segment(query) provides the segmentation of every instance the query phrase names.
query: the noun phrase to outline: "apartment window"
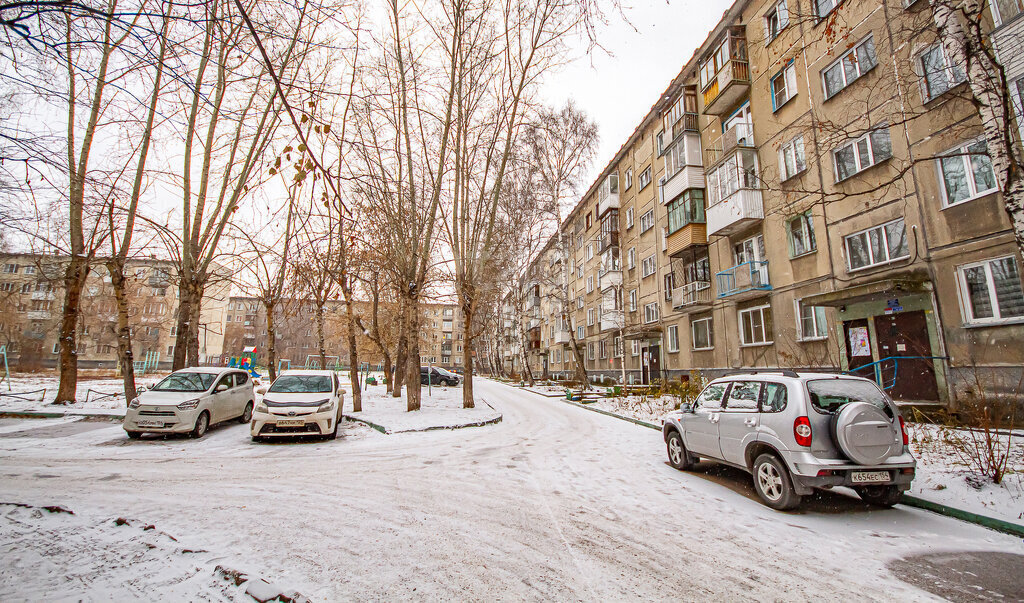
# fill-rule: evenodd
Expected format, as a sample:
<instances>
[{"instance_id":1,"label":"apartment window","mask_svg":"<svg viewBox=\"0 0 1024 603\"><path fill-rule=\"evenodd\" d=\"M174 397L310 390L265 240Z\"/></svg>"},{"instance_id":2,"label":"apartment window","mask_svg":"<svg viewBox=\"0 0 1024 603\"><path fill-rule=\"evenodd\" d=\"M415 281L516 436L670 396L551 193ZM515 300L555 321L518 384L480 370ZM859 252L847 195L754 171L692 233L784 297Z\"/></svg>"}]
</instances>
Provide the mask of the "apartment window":
<instances>
[{"instance_id":1,"label":"apartment window","mask_svg":"<svg viewBox=\"0 0 1024 603\"><path fill-rule=\"evenodd\" d=\"M909 256L909 246L906 238L905 223L903 219L899 219L849 236L845 238L849 269L851 271L892 262Z\"/></svg>"},{"instance_id":2,"label":"apartment window","mask_svg":"<svg viewBox=\"0 0 1024 603\"><path fill-rule=\"evenodd\" d=\"M233 316L229 314L230 315L226 315L225 322L232 322Z\"/></svg>"},{"instance_id":3,"label":"apartment window","mask_svg":"<svg viewBox=\"0 0 1024 603\"><path fill-rule=\"evenodd\" d=\"M632 289L629 293L629 308L631 312L637 311L638 305L638 289Z\"/></svg>"},{"instance_id":4,"label":"apartment window","mask_svg":"<svg viewBox=\"0 0 1024 603\"><path fill-rule=\"evenodd\" d=\"M580 325L578 327L577 325L577 330L576 339L579 341L584 339L585 335L584 326Z\"/></svg>"},{"instance_id":5,"label":"apartment window","mask_svg":"<svg viewBox=\"0 0 1024 603\"><path fill-rule=\"evenodd\" d=\"M172 326L170 329L170 336L172 337L176 337L177 333L177 328L176 326Z\"/></svg>"},{"instance_id":6,"label":"apartment window","mask_svg":"<svg viewBox=\"0 0 1024 603\"><path fill-rule=\"evenodd\" d=\"M27 265L28 266L24 266L24 274L29 275L36 274L37 271L35 266Z\"/></svg>"},{"instance_id":7,"label":"apartment window","mask_svg":"<svg viewBox=\"0 0 1024 603\"><path fill-rule=\"evenodd\" d=\"M592 342L587 344L588 355L588 359L592 361L595 360L595 351L594 342L593 344Z\"/></svg>"},{"instance_id":8,"label":"apartment window","mask_svg":"<svg viewBox=\"0 0 1024 603\"><path fill-rule=\"evenodd\" d=\"M766 42L773 41L788 24L788 12L786 2L787 1L783 0L776 3L765 15L765 26Z\"/></svg>"},{"instance_id":9,"label":"apartment window","mask_svg":"<svg viewBox=\"0 0 1024 603\"><path fill-rule=\"evenodd\" d=\"M958 267L960 289L966 324L982 324L1003 322L1024 317L1024 293L1019 272L1013 255Z\"/></svg>"},{"instance_id":10,"label":"apartment window","mask_svg":"<svg viewBox=\"0 0 1024 603\"><path fill-rule=\"evenodd\" d=\"M1020 0L992 0L991 5L995 10L993 16L997 25L1006 23L1012 19L1024 9L1024 3Z\"/></svg>"},{"instance_id":11,"label":"apartment window","mask_svg":"<svg viewBox=\"0 0 1024 603\"><path fill-rule=\"evenodd\" d=\"M669 273L664 275L664 297L666 301L672 301L672 290L674 287L674 273Z\"/></svg>"},{"instance_id":12,"label":"apartment window","mask_svg":"<svg viewBox=\"0 0 1024 603\"><path fill-rule=\"evenodd\" d=\"M582 262L577 265L577 278L579 279L583 279L584 267Z\"/></svg>"},{"instance_id":13,"label":"apartment window","mask_svg":"<svg viewBox=\"0 0 1024 603\"><path fill-rule=\"evenodd\" d=\"M576 298L577 300L577 309L582 309L584 305L584 300L582 295Z\"/></svg>"},{"instance_id":14,"label":"apartment window","mask_svg":"<svg viewBox=\"0 0 1024 603\"><path fill-rule=\"evenodd\" d=\"M453 308L445 308L442 313L443 316L452 317L454 314Z\"/></svg>"},{"instance_id":15,"label":"apartment window","mask_svg":"<svg viewBox=\"0 0 1024 603\"><path fill-rule=\"evenodd\" d=\"M791 258L798 257L816 251L816 244L811 210L808 210L788 220L786 224L786 230L789 248L789 253Z\"/></svg>"},{"instance_id":16,"label":"apartment window","mask_svg":"<svg viewBox=\"0 0 1024 603\"><path fill-rule=\"evenodd\" d=\"M689 189L667 205L668 216L668 233L672 234L687 225L693 223L703 224L706 220L705 213L704 193L703 189Z\"/></svg>"},{"instance_id":17,"label":"apartment window","mask_svg":"<svg viewBox=\"0 0 1024 603\"><path fill-rule=\"evenodd\" d=\"M592 275L588 276L587 275L586 285L586 289L587 293L590 293L594 291L594 280Z\"/></svg>"},{"instance_id":18,"label":"apartment window","mask_svg":"<svg viewBox=\"0 0 1024 603\"><path fill-rule=\"evenodd\" d=\"M14 290L14 284L10 282L7 282L0 284L0 291L6 292L10 292Z\"/></svg>"},{"instance_id":19,"label":"apartment window","mask_svg":"<svg viewBox=\"0 0 1024 603\"><path fill-rule=\"evenodd\" d=\"M796 82L796 77L795 62L791 59L788 64L777 74L772 78L770 83L772 96L772 106L774 111L781 107L797 94Z\"/></svg>"},{"instance_id":20,"label":"apartment window","mask_svg":"<svg viewBox=\"0 0 1024 603\"><path fill-rule=\"evenodd\" d=\"M766 305L738 311L739 315L742 345L748 346L759 345L766 345L772 343L772 319L770 306Z\"/></svg>"},{"instance_id":21,"label":"apartment window","mask_svg":"<svg viewBox=\"0 0 1024 603\"><path fill-rule=\"evenodd\" d=\"M667 347L669 352L679 352L678 328L676 325L668 326L667 332L668 338Z\"/></svg>"},{"instance_id":22,"label":"apartment window","mask_svg":"<svg viewBox=\"0 0 1024 603\"><path fill-rule=\"evenodd\" d=\"M631 355L635 357L640 355L640 342L637 340L633 340L631 343Z\"/></svg>"},{"instance_id":23,"label":"apartment window","mask_svg":"<svg viewBox=\"0 0 1024 603\"><path fill-rule=\"evenodd\" d=\"M795 301L797 313L797 332L799 340L804 341L822 340L827 338L827 325L824 307L806 305L800 300Z\"/></svg>"},{"instance_id":24,"label":"apartment window","mask_svg":"<svg viewBox=\"0 0 1024 603\"><path fill-rule=\"evenodd\" d=\"M651 302L653 303L646 304L644 308L644 323L651 323L657 321L659 318L659 306L657 302Z\"/></svg>"},{"instance_id":25,"label":"apartment window","mask_svg":"<svg viewBox=\"0 0 1024 603\"><path fill-rule=\"evenodd\" d=\"M833 155L835 171L835 182L840 182L891 157L892 149L890 137L887 125L883 125L833 151Z\"/></svg>"},{"instance_id":26,"label":"apartment window","mask_svg":"<svg viewBox=\"0 0 1024 603\"><path fill-rule=\"evenodd\" d=\"M872 36L868 36L847 52L823 70L822 75L826 99L830 98L872 69L877 63L874 44Z\"/></svg>"},{"instance_id":27,"label":"apartment window","mask_svg":"<svg viewBox=\"0 0 1024 603\"><path fill-rule=\"evenodd\" d=\"M656 140L657 148L659 156L664 154L665 145L664 142L664 135L666 133L662 129L656 136Z\"/></svg>"},{"instance_id":28,"label":"apartment window","mask_svg":"<svg viewBox=\"0 0 1024 603\"><path fill-rule=\"evenodd\" d=\"M19 265L11 263L4 264L3 272L7 274L17 274L19 267Z\"/></svg>"},{"instance_id":29,"label":"apartment window","mask_svg":"<svg viewBox=\"0 0 1024 603\"><path fill-rule=\"evenodd\" d=\"M651 183L651 168L649 167L642 171L638 178L638 183L641 190Z\"/></svg>"},{"instance_id":30,"label":"apartment window","mask_svg":"<svg viewBox=\"0 0 1024 603\"><path fill-rule=\"evenodd\" d=\"M173 345L169 345L168 347L167 345L167 350L166 355L169 357L173 356L174 347Z\"/></svg>"},{"instance_id":31,"label":"apartment window","mask_svg":"<svg viewBox=\"0 0 1024 603\"><path fill-rule=\"evenodd\" d=\"M635 269L636 265L636 252L635 247L631 247L628 251L627 255L628 269Z\"/></svg>"},{"instance_id":32,"label":"apartment window","mask_svg":"<svg viewBox=\"0 0 1024 603\"><path fill-rule=\"evenodd\" d=\"M585 225L586 229L590 229L592 225L593 217L589 212L586 215L585 221Z\"/></svg>"},{"instance_id":33,"label":"apartment window","mask_svg":"<svg viewBox=\"0 0 1024 603\"><path fill-rule=\"evenodd\" d=\"M579 234L576 238L576 249L578 250L583 248L583 236Z\"/></svg>"},{"instance_id":34,"label":"apartment window","mask_svg":"<svg viewBox=\"0 0 1024 603\"><path fill-rule=\"evenodd\" d=\"M593 326L595 323L595 308L587 308L587 326Z\"/></svg>"},{"instance_id":35,"label":"apartment window","mask_svg":"<svg viewBox=\"0 0 1024 603\"><path fill-rule=\"evenodd\" d=\"M783 144L779 151L779 161L780 181L784 181L789 179L804 171L806 168L803 137L800 135Z\"/></svg>"},{"instance_id":36,"label":"apartment window","mask_svg":"<svg viewBox=\"0 0 1024 603\"><path fill-rule=\"evenodd\" d=\"M691 321L692 349L696 351L703 350L709 350L713 348L713 341L712 318L708 317Z\"/></svg>"},{"instance_id":37,"label":"apartment window","mask_svg":"<svg viewBox=\"0 0 1024 603\"><path fill-rule=\"evenodd\" d=\"M626 218L626 228L629 229L634 226L634 209L635 208L631 207L627 209L625 214Z\"/></svg>"},{"instance_id":38,"label":"apartment window","mask_svg":"<svg viewBox=\"0 0 1024 603\"><path fill-rule=\"evenodd\" d=\"M821 19L825 17L833 11L843 0L815 0L815 12L818 18Z\"/></svg>"},{"instance_id":39,"label":"apartment window","mask_svg":"<svg viewBox=\"0 0 1024 603\"><path fill-rule=\"evenodd\" d=\"M22 285L21 292L22 294L31 293L33 288L33 287L31 283L25 283Z\"/></svg>"},{"instance_id":40,"label":"apartment window","mask_svg":"<svg viewBox=\"0 0 1024 603\"><path fill-rule=\"evenodd\" d=\"M960 65L953 65L942 44L937 44L922 53L919 58L921 73L923 80L923 93L926 101L933 99L966 80L965 72Z\"/></svg>"},{"instance_id":41,"label":"apartment window","mask_svg":"<svg viewBox=\"0 0 1024 603\"><path fill-rule=\"evenodd\" d=\"M987 153L987 143L982 139L950 151L948 155L937 160L940 177L943 183L943 204L948 207L993 192L997 189L991 161Z\"/></svg>"},{"instance_id":42,"label":"apartment window","mask_svg":"<svg viewBox=\"0 0 1024 603\"><path fill-rule=\"evenodd\" d=\"M590 261L589 260L593 259L594 255L594 245L595 244L591 243L587 245L586 254L586 260Z\"/></svg>"},{"instance_id":43,"label":"apartment window","mask_svg":"<svg viewBox=\"0 0 1024 603\"><path fill-rule=\"evenodd\" d=\"M54 354L58 354L60 350L60 346L59 342L53 344L52 353Z\"/></svg>"},{"instance_id":44,"label":"apartment window","mask_svg":"<svg viewBox=\"0 0 1024 603\"><path fill-rule=\"evenodd\" d=\"M653 228L654 224L654 210L652 209L642 215L640 220L641 228L641 234Z\"/></svg>"},{"instance_id":45,"label":"apartment window","mask_svg":"<svg viewBox=\"0 0 1024 603\"><path fill-rule=\"evenodd\" d=\"M645 278L649 276L653 275L656 270L655 257L656 256L652 255L642 261L642 277Z\"/></svg>"},{"instance_id":46,"label":"apartment window","mask_svg":"<svg viewBox=\"0 0 1024 603\"><path fill-rule=\"evenodd\" d=\"M601 340L599 343L599 350L600 358L605 360L608 356L607 351L607 345L606 340Z\"/></svg>"}]
</instances>

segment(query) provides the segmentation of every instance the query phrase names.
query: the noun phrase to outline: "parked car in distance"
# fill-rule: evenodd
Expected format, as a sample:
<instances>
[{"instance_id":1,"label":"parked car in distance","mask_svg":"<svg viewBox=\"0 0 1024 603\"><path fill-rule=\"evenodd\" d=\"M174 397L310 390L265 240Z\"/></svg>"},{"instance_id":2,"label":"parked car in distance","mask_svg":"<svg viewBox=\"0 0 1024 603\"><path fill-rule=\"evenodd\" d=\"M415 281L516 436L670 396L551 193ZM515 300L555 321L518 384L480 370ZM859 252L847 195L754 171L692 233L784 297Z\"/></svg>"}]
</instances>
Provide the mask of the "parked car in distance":
<instances>
[{"instance_id":1,"label":"parked car in distance","mask_svg":"<svg viewBox=\"0 0 1024 603\"><path fill-rule=\"evenodd\" d=\"M420 379L422 385L428 385L428 379L431 385L438 385L453 386L458 385L460 381L460 377L456 374L439 367L433 367L421 366Z\"/></svg>"},{"instance_id":2,"label":"parked car in distance","mask_svg":"<svg viewBox=\"0 0 1024 603\"><path fill-rule=\"evenodd\" d=\"M794 508L815 488L852 487L865 502L888 507L899 501L902 492L910 488L917 463L908 448L908 436L897 405L871 380L846 375L784 371L750 371L710 381L692 405L666 415L663 429L670 465L683 471L702 458L737 467L752 474L755 491L766 505L781 510Z\"/></svg>"},{"instance_id":3,"label":"parked car in distance","mask_svg":"<svg viewBox=\"0 0 1024 603\"><path fill-rule=\"evenodd\" d=\"M138 438L144 433L190 433L194 438L202 437L211 425L233 419L247 424L250 420L254 405L254 392L251 377L244 371L231 368L214 368L194 367L176 371L130 401L123 422L123 427L130 438Z\"/></svg>"},{"instance_id":4,"label":"parked car in distance","mask_svg":"<svg viewBox=\"0 0 1024 603\"><path fill-rule=\"evenodd\" d=\"M342 413L345 390L341 389L341 384L336 372L328 370L287 370L281 372L267 390L255 408L250 425L252 441L261 441L265 439L308 436L323 436L330 440L336 438Z\"/></svg>"}]
</instances>

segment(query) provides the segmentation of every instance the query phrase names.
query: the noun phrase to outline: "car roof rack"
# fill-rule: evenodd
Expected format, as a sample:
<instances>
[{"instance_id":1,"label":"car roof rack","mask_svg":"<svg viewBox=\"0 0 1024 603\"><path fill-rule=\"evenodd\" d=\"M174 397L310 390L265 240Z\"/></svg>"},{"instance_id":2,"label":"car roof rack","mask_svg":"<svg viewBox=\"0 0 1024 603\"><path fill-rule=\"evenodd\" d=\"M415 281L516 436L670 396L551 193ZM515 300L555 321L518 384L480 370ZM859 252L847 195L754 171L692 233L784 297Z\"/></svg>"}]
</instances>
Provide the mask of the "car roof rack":
<instances>
[{"instance_id":1,"label":"car roof rack","mask_svg":"<svg viewBox=\"0 0 1024 603\"><path fill-rule=\"evenodd\" d=\"M798 373L790 369L750 369L746 370L740 370L727 372L723 376L745 375L768 374L772 373L777 374L781 373L783 376L797 378L801 376Z\"/></svg>"}]
</instances>

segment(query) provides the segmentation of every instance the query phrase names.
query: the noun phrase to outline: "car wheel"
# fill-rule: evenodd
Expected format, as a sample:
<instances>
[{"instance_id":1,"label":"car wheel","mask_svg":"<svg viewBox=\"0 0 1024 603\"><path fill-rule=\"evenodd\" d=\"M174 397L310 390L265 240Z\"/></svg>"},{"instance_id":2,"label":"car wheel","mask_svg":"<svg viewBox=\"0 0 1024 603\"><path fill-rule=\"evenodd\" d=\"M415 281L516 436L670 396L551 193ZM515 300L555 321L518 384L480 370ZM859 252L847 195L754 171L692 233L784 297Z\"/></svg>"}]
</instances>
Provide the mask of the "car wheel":
<instances>
[{"instance_id":1,"label":"car wheel","mask_svg":"<svg viewBox=\"0 0 1024 603\"><path fill-rule=\"evenodd\" d=\"M762 500L767 506L779 510L793 509L801 503L801 496L797 495L792 485L789 473L781 461L772 454L762 454L755 461L753 468L753 479L755 489Z\"/></svg>"},{"instance_id":2,"label":"car wheel","mask_svg":"<svg viewBox=\"0 0 1024 603\"><path fill-rule=\"evenodd\" d=\"M693 461L691 456L685 448L680 434L676 431L671 431L666 442L669 461L674 468L681 470L686 470L692 467Z\"/></svg>"},{"instance_id":3,"label":"car wheel","mask_svg":"<svg viewBox=\"0 0 1024 603\"><path fill-rule=\"evenodd\" d=\"M253 409L254 405L252 401L249 401L242 414L239 418L239 423L246 424L250 422L252 418Z\"/></svg>"},{"instance_id":4,"label":"car wheel","mask_svg":"<svg viewBox=\"0 0 1024 603\"><path fill-rule=\"evenodd\" d=\"M209 414L207 411L203 411L197 419L194 429L190 433L191 438L201 438L207 431L209 427Z\"/></svg>"},{"instance_id":5,"label":"car wheel","mask_svg":"<svg viewBox=\"0 0 1024 603\"><path fill-rule=\"evenodd\" d=\"M141 438L142 434L142 432L136 431L127 431L127 436L131 439L137 439Z\"/></svg>"},{"instance_id":6,"label":"car wheel","mask_svg":"<svg viewBox=\"0 0 1024 603\"><path fill-rule=\"evenodd\" d=\"M326 437L327 440L334 440L337 438L339 425L340 421L340 418L336 418L334 422L334 427L332 431Z\"/></svg>"},{"instance_id":7,"label":"car wheel","mask_svg":"<svg viewBox=\"0 0 1024 603\"><path fill-rule=\"evenodd\" d=\"M902 493L895 484L886 486L871 486L854 488L862 500L870 504L889 508L901 501Z\"/></svg>"}]
</instances>

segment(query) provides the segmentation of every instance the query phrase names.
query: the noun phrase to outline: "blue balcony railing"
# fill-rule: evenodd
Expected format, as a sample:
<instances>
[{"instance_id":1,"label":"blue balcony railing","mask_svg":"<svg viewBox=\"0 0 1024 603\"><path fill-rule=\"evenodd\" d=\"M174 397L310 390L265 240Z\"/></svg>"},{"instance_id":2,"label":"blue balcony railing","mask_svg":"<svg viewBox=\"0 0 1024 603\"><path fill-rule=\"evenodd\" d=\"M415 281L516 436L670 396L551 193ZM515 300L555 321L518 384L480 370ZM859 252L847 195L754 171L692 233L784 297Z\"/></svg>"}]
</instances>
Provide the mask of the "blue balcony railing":
<instances>
[{"instance_id":1,"label":"blue balcony railing","mask_svg":"<svg viewBox=\"0 0 1024 603\"><path fill-rule=\"evenodd\" d=\"M720 272L716 273L717 297L721 298L749 291L772 290L769 280L767 261L752 261L743 263Z\"/></svg>"}]
</instances>

